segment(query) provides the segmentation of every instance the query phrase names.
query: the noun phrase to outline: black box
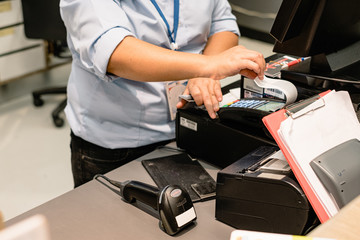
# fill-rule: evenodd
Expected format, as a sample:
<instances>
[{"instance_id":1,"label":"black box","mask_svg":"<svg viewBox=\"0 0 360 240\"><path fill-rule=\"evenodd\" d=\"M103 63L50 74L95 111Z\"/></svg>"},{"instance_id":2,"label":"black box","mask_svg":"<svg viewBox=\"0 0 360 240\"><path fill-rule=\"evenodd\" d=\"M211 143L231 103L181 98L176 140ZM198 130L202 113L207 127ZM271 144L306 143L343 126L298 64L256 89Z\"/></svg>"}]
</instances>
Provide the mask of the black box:
<instances>
[{"instance_id":1,"label":"black box","mask_svg":"<svg viewBox=\"0 0 360 240\"><path fill-rule=\"evenodd\" d=\"M238 229L278 233L300 235L304 234L311 229L316 226L319 222L305 195L293 175L289 166L287 172L280 169L269 169L266 165L264 159L268 161L277 161L270 156L278 149L273 147L262 146L219 172L217 176L216 199L216 211L215 215L216 219Z\"/></svg>"},{"instance_id":2,"label":"black box","mask_svg":"<svg viewBox=\"0 0 360 240\"><path fill-rule=\"evenodd\" d=\"M206 111L198 108L191 104L187 104L183 109L178 109L176 123L176 138L177 146L183 149L192 156L206 161L209 163L221 168L226 167L260 146L266 145L277 146L274 140L265 127L261 128L256 128L237 123L229 122L223 122L219 119L211 119Z\"/></svg>"}]
</instances>

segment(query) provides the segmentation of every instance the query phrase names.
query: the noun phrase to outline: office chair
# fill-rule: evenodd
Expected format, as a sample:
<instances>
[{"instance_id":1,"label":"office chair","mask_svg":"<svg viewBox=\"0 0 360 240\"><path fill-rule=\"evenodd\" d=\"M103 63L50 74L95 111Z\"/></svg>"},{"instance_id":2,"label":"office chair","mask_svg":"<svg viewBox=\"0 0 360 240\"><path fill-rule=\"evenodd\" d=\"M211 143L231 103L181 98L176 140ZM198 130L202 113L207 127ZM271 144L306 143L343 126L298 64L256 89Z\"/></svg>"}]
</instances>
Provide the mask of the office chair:
<instances>
[{"instance_id":1,"label":"office chair","mask_svg":"<svg viewBox=\"0 0 360 240\"><path fill-rule=\"evenodd\" d=\"M66 30L63 22L60 16L59 1L61 0L22 0L22 6L25 35L27 38L36 39L44 39L48 44L48 53L52 53L54 57L71 59L70 55L66 53L67 46L66 43ZM41 106L45 103L41 98L42 95L53 94L66 94L66 86L61 87L55 87L36 90L32 92L33 98L33 104L36 106ZM67 100L66 98L52 111L52 116L55 126L60 127L64 125L64 120L58 115L64 110Z\"/></svg>"}]
</instances>

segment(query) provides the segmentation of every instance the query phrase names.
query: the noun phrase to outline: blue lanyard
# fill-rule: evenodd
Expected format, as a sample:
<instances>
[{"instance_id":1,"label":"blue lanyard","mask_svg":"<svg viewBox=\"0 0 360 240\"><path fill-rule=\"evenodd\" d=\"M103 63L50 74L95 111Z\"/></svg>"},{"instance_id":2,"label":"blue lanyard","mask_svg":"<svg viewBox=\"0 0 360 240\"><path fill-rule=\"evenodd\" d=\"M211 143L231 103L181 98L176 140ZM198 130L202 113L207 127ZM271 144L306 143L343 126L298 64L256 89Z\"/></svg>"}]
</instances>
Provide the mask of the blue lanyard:
<instances>
[{"instance_id":1,"label":"blue lanyard","mask_svg":"<svg viewBox=\"0 0 360 240\"><path fill-rule=\"evenodd\" d=\"M157 0L151 0L152 3L155 7L166 25L169 37L170 37L171 45L172 50L177 50L178 48L177 44L176 43L176 39L178 27L179 19L179 0L174 0L174 23L173 30L174 34L171 33L170 27L162 11L156 1Z\"/></svg>"}]
</instances>

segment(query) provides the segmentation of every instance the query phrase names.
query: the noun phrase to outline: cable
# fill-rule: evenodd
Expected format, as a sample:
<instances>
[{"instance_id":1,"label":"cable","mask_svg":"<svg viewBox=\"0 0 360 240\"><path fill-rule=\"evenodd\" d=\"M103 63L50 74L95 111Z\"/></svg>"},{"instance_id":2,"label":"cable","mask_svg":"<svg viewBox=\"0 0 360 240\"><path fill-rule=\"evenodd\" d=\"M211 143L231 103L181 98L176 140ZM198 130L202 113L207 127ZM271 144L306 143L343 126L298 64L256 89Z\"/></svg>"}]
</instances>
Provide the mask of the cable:
<instances>
[{"instance_id":1,"label":"cable","mask_svg":"<svg viewBox=\"0 0 360 240\"><path fill-rule=\"evenodd\" d=\"M94 176L94 180L96 180L105 186L112 191L121 196L122 196L122 192L120 191L122 188L123 190L123 184L120 182L119 182L112 180L101 174L98 174ZM120 190L115 189L99 179L100 177L112 185L118 187Z\"/></svg>"},{"instance_id":2,"label":"cable","mask_svg":"<svg viewBox=\"0 0 360 240\"><path fill-rule=\"evenodd\" d=\"M186 153L186 150L176 147L174 147L166 145L161 145L163 146L158 146L157 149L163 149L176 152L182 153ZM186 154L194 161L195 161L199 160L195 157L192 157L190 154Z\"/></svg>"},{"instance_id":3,"label":"cable","mask_svg":"<svg viewBox=\"0 0 360 240\"><path fill-rule=\"evenodd\" d=\"M162 146L158 146L157 149L166 149L172 151L181 152L185 152L185 150L179 148L166 145L160 145Z\"/></svg>"}]
</instances>

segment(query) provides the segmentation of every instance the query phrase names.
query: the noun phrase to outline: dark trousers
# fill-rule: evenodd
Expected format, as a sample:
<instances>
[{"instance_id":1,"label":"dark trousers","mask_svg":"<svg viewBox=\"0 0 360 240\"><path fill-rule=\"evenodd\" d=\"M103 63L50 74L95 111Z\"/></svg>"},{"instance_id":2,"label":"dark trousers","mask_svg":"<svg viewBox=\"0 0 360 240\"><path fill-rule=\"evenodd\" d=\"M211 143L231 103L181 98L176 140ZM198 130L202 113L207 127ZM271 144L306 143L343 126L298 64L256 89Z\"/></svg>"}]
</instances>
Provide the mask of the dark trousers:
<instances>
[{"instance_id":1,"label":"dark trousers","mask_svg":"<svg viewBox=\"0 0 360 240\"><path fill-rule=\"evenodd\" d=\"M142 156L154 150L159 146L163 146L170 142L170 140L135 148L111 149L104 148L86 141L81 138L76 136L71 131L71 160L74 183L74 187L77 187L93 179L96 174L104 174Z\"/></svg>"}]
</instances>

